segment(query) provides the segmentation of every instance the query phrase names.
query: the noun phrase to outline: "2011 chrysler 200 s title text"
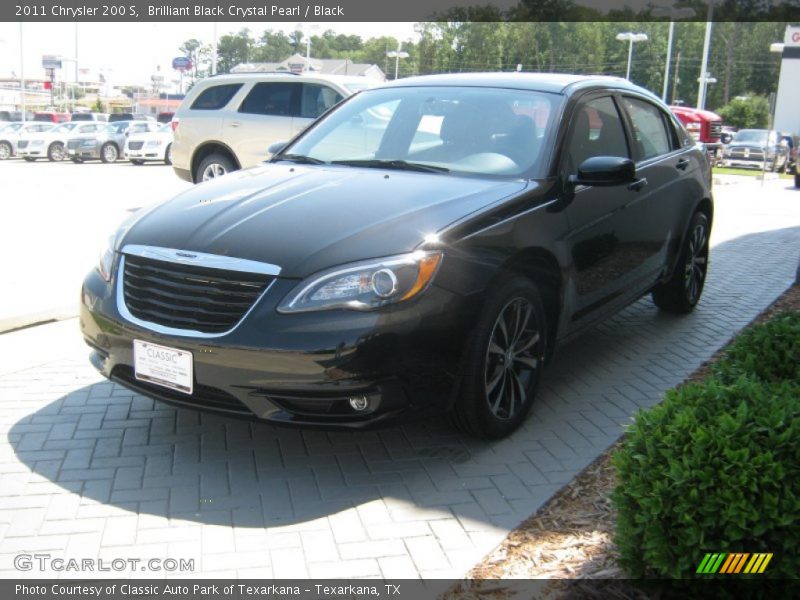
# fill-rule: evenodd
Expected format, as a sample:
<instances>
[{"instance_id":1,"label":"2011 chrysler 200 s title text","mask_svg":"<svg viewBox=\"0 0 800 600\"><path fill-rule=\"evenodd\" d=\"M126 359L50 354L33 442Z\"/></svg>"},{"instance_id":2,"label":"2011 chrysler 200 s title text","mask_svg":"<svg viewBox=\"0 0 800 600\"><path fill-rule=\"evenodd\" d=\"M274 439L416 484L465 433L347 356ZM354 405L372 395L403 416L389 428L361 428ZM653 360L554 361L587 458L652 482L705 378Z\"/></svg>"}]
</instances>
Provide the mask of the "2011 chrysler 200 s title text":
<instances>
[{"instance_id":1,"label":"2011 chrysler 200 s title text","mask_svg":"<svg viewBox=\"0 0 800 600\"><path fill-rule=\"evenodd\" d=\"M95 365L109 378L139 392L168 402L283 423L353 427L376 423L407 412L450 410L456 423L473 435L490 438L506 435L520 425L531 407L543 366L558 342L650 292L661 309L688 313L699 300L705 278L713 208L707 159L669 110L651 94L621 79L554 75L488 74L417 77L358 93L321 118L264 165L209 182L133 216L112 237L98 267L87 276L83 288L81 326Z\"/></svg>"}]
</instances>

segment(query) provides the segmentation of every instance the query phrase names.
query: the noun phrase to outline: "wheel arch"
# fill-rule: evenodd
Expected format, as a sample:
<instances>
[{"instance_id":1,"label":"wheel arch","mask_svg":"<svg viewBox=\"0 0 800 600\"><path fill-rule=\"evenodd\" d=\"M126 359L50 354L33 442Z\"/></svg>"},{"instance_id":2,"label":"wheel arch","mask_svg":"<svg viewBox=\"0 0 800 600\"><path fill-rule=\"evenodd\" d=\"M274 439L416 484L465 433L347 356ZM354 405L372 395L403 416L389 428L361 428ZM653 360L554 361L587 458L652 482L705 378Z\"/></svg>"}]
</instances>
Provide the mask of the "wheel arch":
<instances>
[{"instance_id":1,"label":"wheel arch","mask_svg":"<svg viewBox=\"0 0 800 600\"><path fill-rule=\"evenodd\" d=\"M563 274L558 261L553 253L543 247L529 247L519 251L507 259L502 266L500 273L512 273L521 275L536 283L541 294L548 322L548 357L552 356L556 341L558 337L558 328L563 309L564 297L564 281Z\"/></svg>"},{"instance_id":2,"label":"wheel arch","mask_svg":"<svg viewBox=\"0 0 800 600\"><path fill-rule=\"evenodd\" d=\"M193 179L195 178L195 173L198 167L203 160L210 155L216 153L222 153L229 157L237 169L241 169L241 165L234 152L227 144L215 140L206 142L196 148L191 160L190 167L190 172Z\"/></svg>"}]
</instances>

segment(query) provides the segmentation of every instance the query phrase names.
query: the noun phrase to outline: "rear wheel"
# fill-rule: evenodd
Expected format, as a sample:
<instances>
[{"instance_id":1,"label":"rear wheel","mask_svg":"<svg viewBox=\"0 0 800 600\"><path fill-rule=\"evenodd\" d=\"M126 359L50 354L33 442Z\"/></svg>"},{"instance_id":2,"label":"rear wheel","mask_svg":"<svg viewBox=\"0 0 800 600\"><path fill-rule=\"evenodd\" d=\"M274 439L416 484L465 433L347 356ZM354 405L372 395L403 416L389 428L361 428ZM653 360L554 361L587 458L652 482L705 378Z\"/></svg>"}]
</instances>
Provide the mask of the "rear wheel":
<instances>
[{"instance_id":1,"label":"rear wheel","mask_svg":"<svg viewBox=\"0 0 800 600\"><path fill-rule=\"evenodd\" d=\"M11 146L8 142L0 142L0 160L4 160L8 159L12 156L13 152L13 148Z\"/></svg>"},{"instance_id":2,"label":"rear wheel","mask_svg":"<svg viewBox=\"0 0 800 600\"><path fill-rule=\"evenodd\" d=\"M100 153L102 162L107 163L113 163L118 159L119 153L117 146L113 143L110 142L103 145Z\"/></svg>"},{"instance_id":3,"label":"rear wheel","mask_svg":"<svg viewBox=\"0 0 800 600\"><path fill-rule=\"evenodd\" d=\"M236 170L232 162L226 155L215 153L206 157L199 165L195 173L194 179L196 183L206 181L220 177L232 171Z\"/></svg>"},{"instance_id":4,"label":"rear wheel","mask_svg":"<svg viewBox=\"0 0 800 600\"><path fill-rule=\"evenodd\" d=\"M688 313L692 311L698 302L702 293L707 273L709 250L709 222L707 216L700 212L696 212L692 218L688 232L674 273L670 280L657 286L652 293L653 302L661 309L669 312Z\"/></svg>"},{"instance_id":5,"label":"rear wheel","mask_svg":"<svg viewBox=\"0 0 800 600\"><path fill-rule=\"evenodd\" d=\"M66 156L65 150L63 144L56 142L49 146L48 151L48 159L53 162L59 162L63 160Z\"/></svg>"},{"instance_id":6,"label":"rear wheel","mask_svg":"<svg viewBox=\"0 0 800 600\"><path fill-rule=\"evenodd\" d=\"M524 421L533 403L544 363L547 347L547 321L539 289L528 279L518 276L509 276L500 282L488 297L466 349L459 396L452 413L453 423L467 434L486 439L495 439L509 435Z\"/></svg>"}]
</instances>

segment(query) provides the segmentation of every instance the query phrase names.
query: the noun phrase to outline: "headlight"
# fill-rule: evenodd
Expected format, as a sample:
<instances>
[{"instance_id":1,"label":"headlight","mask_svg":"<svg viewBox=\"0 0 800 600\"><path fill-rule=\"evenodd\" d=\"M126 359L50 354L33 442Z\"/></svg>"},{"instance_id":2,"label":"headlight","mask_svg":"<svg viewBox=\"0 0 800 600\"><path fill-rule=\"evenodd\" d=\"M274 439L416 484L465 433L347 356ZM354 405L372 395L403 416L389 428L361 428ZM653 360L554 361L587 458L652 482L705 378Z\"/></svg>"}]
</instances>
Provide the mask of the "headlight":
<instances>
[{"instance_id":1,"label":"headlight","mask_svg":"<svg viewBox=\"0 0 800 600\"><path fill-rule=\"evenodd\" d=\"M442 256L440 252L417 251L413 253L345 265L319 273L303 281L282 301L277 310L282 313L300 312L335 309L370 310L409 299L424 291L432 280L441 262Z\"/></svg>"},{"instance_id":2,"label":"headlight","mask_svg":"<svg viewBox=\"0 0 800 600\"><path fill-rule=\"evenodd\" d=\"M31 143L32 146L39 146L43 145L44 141L45 140L35 140L31 141Z\"/></svg>"},{"instance_id":3,"label":"headlight","mask_svg":"<svg viewBox=\"0 0 800 600\"><path fill-rule=\"evenodd\" d=\"M148 140L145 144L146 146L151 147L156 147L161 145L163 141L159 140Z\"/></svg>"},{"instance_id":4,"label":"headlight","mask_svg":"<svg viewBox=\"0 0 800 600\"><path fill-rule=\"evenodd\" d=\"M97 269L102 278L106 281L110 281L114 258L114 246L117 235L116 233L110 236L104 248L100 251Z\"/></svg>"}]
</instances>

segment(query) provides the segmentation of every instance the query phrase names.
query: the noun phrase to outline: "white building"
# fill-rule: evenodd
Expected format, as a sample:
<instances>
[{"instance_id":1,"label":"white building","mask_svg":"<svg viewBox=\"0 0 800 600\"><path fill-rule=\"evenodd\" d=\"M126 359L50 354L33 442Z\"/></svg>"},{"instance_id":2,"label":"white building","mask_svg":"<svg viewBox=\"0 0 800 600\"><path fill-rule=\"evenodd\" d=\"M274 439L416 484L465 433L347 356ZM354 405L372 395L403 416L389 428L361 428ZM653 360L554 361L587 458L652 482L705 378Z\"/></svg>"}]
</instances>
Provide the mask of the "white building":
<instances>
[{"instance_id":1,"label":"white building","mask_svg":"<svg viewBox=\"0 0 800 600\"><path fill-rule=\"evenodd\" d=\"M791 25L786 27L777 95L775 109L774 128L780 131L800 134L800 25Z\"/></svg>"}]
</instances>

